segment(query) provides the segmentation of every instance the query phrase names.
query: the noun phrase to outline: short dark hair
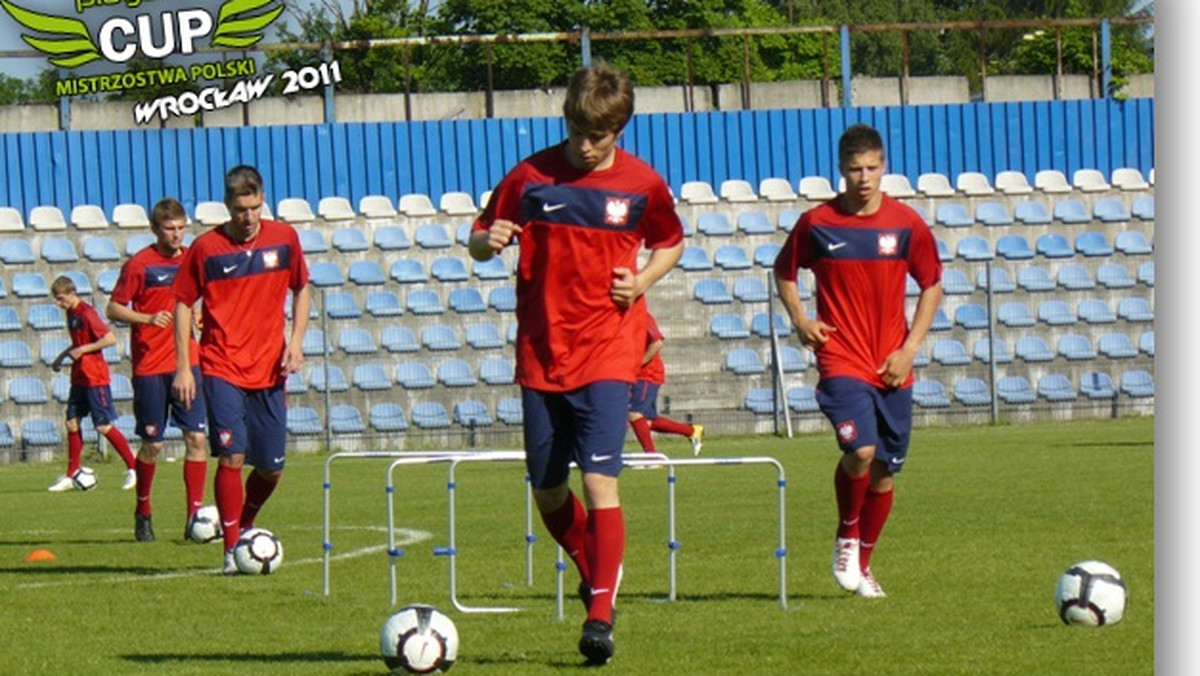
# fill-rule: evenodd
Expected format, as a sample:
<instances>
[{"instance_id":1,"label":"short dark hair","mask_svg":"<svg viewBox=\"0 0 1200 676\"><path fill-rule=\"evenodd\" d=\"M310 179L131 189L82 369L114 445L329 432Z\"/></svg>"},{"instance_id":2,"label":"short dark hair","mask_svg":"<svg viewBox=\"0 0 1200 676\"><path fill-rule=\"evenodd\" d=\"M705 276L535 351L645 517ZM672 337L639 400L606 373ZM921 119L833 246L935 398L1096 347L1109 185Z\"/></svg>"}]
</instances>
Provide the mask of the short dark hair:
<instances>
[{"instance_id":1,"label":"short dark hair","mask_svg":"<svg viewBox=\"0 0 1200 676\"><path fill-rule=\"evenodd\" d=\"M52 283L50 289L52 296L68 293L73 294L77 294L77 287L74 281L71 277L65 275L59 275Z\"/></svg>"},{"instance_id":2,"label":"short dark hair","mask_svg":"<svg viewBox=\"0 0 1200 676\"><path fill-rule=\"evenodd\" d=\"M242 164L232 168L226 175L224 185L224 198L227 205L236 198L251 195L261 194L263 190L263 181L261 175L254 167Z\"/></svg>"},{"instance_id":3,"label":"short dark hair","mask_svg":"<svg viewBox=\"0 0 1200 676\"><path fill-rule=\"evenodd\" d=\"M182 204L174 198L170 197L165 197L157 202L152 208L150 216L150 223L152 228L160 228L166 221L173 220L186 220L187 216L186 212Z\"/></svg>"},{"instance_id":4,"label":"short dark hair","mask_svg":"<svg viewBox=\"0 0 1200 676\"><path fill-rule=\"evenodd\" d=\"M851 157L866 152L879 151L883 154L884 148L882 137L876 129L864 123L856 123L847 128L840 137L838 145L839 165L843 165Z\"/></svg>"},{"instance_id":5,"label":"short dark hair","mask_svg":"<svg viewBox=\"0 0 1200 676\"><path fill-rule=\"evenodd\" d=\"M620 133L631 118L634 108L634 90L628 76L603 62L576 70L569 82L563 106L564 117L569 124L586 133L599 132Z\"/></svg>"}]
</instances>

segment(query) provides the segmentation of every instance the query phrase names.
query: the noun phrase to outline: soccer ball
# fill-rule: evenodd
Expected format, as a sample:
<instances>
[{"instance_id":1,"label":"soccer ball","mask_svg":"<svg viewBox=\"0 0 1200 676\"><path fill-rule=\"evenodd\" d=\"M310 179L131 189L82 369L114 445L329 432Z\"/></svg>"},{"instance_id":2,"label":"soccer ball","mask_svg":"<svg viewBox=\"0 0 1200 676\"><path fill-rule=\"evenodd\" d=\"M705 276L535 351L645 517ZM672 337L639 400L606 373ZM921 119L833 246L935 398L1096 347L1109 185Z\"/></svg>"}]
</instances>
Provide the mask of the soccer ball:
<instances>
[{"instance_id":1,"label":"soccer ball","mask_svg":"<svg viewBox=\"0 0 1200 676\"><path fill-rule=\"evenodd\" d=\"M223 534L219 513L215 505L207 505L199 508L188 521L186 528L187 539L197 543L207 543L216 541L221 539Z\"/></svg>"},{"instance_id":2,"label":"soccer ball","mask_svg":"<svg viewBox=\"0 0 1200 676\"><path fill-rule=\"evenodd\" d=\"M449 671L456 659L458 648L458 636L456 627L450 618L433 606L422 604L410 604L393 613L383 625L381 633L381 650L385 663L393 674L408 673L424 674Z\"/></svg>"},{"instance_id":3,"label":"soccer ball","mask_svg":"<svg viewBox=\"0 0 1200 676\"><path fill-rule=\"evenodd\" d=\"M1119 572L1111 566L1099 561L1090 560L1077 563L1066 570L1059 579L1055 591L1055 602L1059 616L1066 625L1099 626L1116 624L1123 618L1127 600L1127 590Z\"/></svg>"},{"instance_id":4,"label":"soccer ball","mask_svg":"<svg viewBox=\"0 0 1200 676\"><path fill-rule=\"evenodd\" d=\"M283 560L283 550L281 542L274 534L264 528L252 528L241 534L233 550L234 560L240 572L244 574L255 575L260 574L265 575L274 572L281 564Z\"/></svg>"},{"instance_id":5,"label":"soccer ball","mask_svg":"<svg viewBox=\"0 0 1200 676\"><path fill-rule=\"evenodd\" d=\"M94 489L97 484L97 475L90 467L80 467L71 476L72 482L76 490L87 491Z\"/></svg>"}]
</instances>

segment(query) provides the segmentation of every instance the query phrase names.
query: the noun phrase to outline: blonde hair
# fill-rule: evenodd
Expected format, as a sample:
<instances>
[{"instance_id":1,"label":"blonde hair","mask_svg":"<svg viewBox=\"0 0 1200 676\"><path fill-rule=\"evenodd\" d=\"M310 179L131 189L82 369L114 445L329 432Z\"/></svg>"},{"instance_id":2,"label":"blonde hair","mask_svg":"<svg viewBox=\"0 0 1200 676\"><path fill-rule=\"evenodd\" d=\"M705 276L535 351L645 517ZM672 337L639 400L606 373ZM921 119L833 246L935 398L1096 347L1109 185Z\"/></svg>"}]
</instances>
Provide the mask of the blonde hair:
<instances>
[{"instance_id":1,"label":"blonde hair","mask_svg":"<svg viewBox=\"0 0 1200 676\"><path fill-rule=\"evenodd\" d=\"M73 294L77 293L77 287L74 281L70 277L63 275L59 275L53 282L50 287L51 295L54 296L65 293L69 293Z\"/></svg>"}]
</instances>

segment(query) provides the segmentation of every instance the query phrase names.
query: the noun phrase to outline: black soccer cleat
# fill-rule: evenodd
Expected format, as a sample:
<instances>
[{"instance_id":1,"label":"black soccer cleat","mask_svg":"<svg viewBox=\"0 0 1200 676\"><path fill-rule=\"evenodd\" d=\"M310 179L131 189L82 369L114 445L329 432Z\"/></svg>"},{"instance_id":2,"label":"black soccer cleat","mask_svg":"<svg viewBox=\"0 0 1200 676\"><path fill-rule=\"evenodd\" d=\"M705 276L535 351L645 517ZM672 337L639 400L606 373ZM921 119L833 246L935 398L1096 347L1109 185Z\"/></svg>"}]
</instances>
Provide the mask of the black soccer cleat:
<instances>
[{"instance_id":1,"label":"black soccer cleat","mask_svg":"<svg viewBox=\"0 0 1200 676\"><path fill-rule=\"evenodd\" d=\"M577 589L577 593L580 600L583 604L585 608L585 612L590 612L591 602L591 590L589 584L581 581ZM616 608L612 608L611 622L614 627L617 614Z\"/></svg>"},{"instance_id":2,"label":"black soccer cleat","mask_svg":"<svg viewBox=\"0 0 1200 676\"><path fill-rule=\"evenodd\" d=\"M156 540L153 528L151 515L143 516L135 512L135 539L139 542L151 542Z\"/></svg>"},{"instance_id":3,"label":"black soccer cleat","mask_svg":"<svg viewBox=\"0 0 1200 676\"><path fill-rule=\"evenodd\" d=\"M615 653L615 646L612 636L612 625L601 620L589 620L584 623L579 644L579 651L586 658L588 665L605 665Z\"/></svg>"}]
</instances>

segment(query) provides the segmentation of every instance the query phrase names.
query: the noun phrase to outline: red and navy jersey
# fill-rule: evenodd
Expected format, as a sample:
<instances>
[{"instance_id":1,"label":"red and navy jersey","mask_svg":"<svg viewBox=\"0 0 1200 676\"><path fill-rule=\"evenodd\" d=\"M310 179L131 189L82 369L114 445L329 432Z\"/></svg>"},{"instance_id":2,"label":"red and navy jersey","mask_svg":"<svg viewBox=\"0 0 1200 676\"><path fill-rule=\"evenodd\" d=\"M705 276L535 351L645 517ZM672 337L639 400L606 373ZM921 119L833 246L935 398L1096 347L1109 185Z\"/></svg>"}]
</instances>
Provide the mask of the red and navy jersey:
<instances>
[{"instance_id":1,"label":"red and navy jersey","mask_svg":"<svg viewBox=\"0 0 1200 676\"><path fill-rule=\"evenodd\" d=\"M79 347L96 342L112 331L92 306L81 300L74 308L66 312L67 328L71 337L72 347ZM101 386L110 384L110 371L101 350L85 354L71 363L71 384L85 386Z\"/></svg>"},{"instance_id":2,"label":"red and navy jersey","mask_svg":"<svg viewBox=\"0 0 1200 676\"><path fill-rule=\"evenodd\" d=\"M165 256L152 243L136 253L123 265L110 300L120 305L130 305L134 311L151 315L161 311L173 312L175 304L172 286L186 247L178 256L171 258ZM174 325L163 328L142 324L131 326L131 355L134 376L148 376L175 372ZM199 347L193 339L189 353L190 364L194 366L199 363Z\"/></svg>"},{"instance_id":3,"label":"red and navy jersey","mask_svg":"<svg viewBox=\"0 0 1200 676\"><path fill-rule=\"evenodd\" d=\"M665 384L665 364L659 351L650 361L643 364L638 375L638 380L658 385ZM655 319L651 314L647 313L647 328L646 342L647 346L664 338L662 333Z\"/></svg>"},{"instance_id":4,"label":"red and navy jersey","mask_svg":"<svg viewBox=\"0 0 1200 676\"><path fill-rule=\"evenodd\" d=\"M881 388L885 387L877 371L887 357L902 345L909 331L906 315L906 275L911 275L922 290L941 282L942 270L934 236L922 217L914 210L884 194L880 208L873 214L860 216L842 211L838 199L831 200L802 214L775 261L775 273L781 280L796 281L798 268L812 269L816 282L817 318L835 328L826 344L817 351L820 378L850 376ZM904 386L912 385L911 373Z\"/></svg>"},{"instance_id":5,"label":"red and navy jersey","mask_svg":"<svg viewBox=\"0 0 1200 676\"><path fill-rule=\"evenodd\" d=\"M524 228L516 242L519 246L517 293L516 381L522 386L545 391L570 391L601 379L634 383L644 355L646 306L643 298L627 309L618 308L611 296L614 268L625 267L637 273L640 248L667 248L682 242L683 230L666 183L648 164L617 147L611 168L589 172L576 169L567 159L565 143L535 153L512 169L493 191L489 204L474 224L474 230L487 230L498 218L515 222Z\"/></svg>"},{"instance_id":6,"label":"red and navy jersey","mask_svg":"<svg viewBox=\"0 0 1200 676\"><path fill-rule=\"evenodd\" d=\"M189 305L202 300L202 331L200 341L200 367L205 376L215 376L246 389L261 389L275 386L285 377L281 367L286 348L284 308L288 291L298 292L308 283L309 273L296 231L288 224L263 219L258 235L251 242L237 243L226 234L223 227L217 227L197 237L181 261L172 289L176 301Z\"/></svg>"}]
</instances>

